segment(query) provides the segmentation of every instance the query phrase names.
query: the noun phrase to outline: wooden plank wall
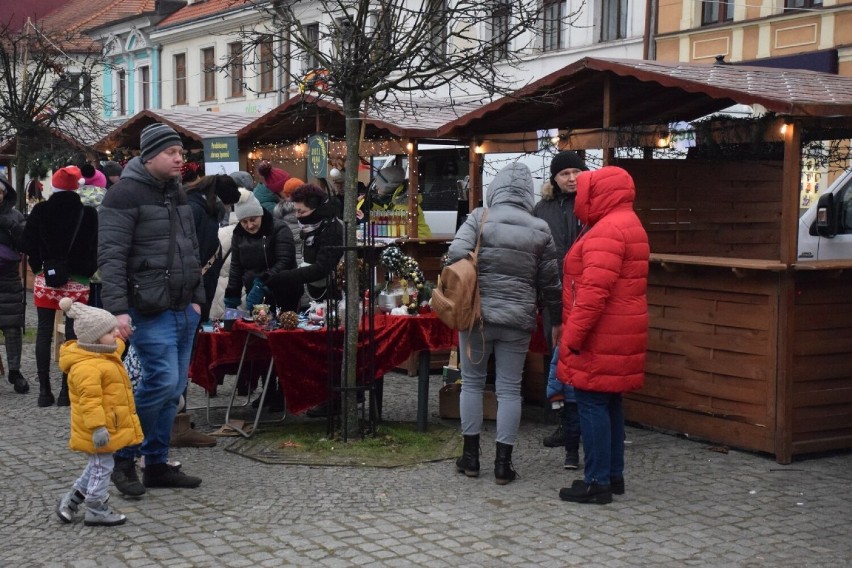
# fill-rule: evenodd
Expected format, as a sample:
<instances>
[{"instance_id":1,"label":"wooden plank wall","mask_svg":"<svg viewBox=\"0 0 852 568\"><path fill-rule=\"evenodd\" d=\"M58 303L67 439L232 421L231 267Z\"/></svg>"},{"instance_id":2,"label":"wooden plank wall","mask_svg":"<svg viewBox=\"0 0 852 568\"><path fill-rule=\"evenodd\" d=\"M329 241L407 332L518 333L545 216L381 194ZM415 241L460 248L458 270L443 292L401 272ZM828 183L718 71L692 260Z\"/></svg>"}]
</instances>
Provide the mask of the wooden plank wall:
<instances>
[{"instance_id":1,"label":"wooden plank wall","mask_svg":"<svg viewBox=\"0 0 852 568\"><path fill-rule=\"evenodd\" d=\"M626 418L642 424L685 433L724 444L773 453L775 429L775 399L778 308L778 273L749 270L745 278L738 278L730 269L695 266L684 267L681 272L668 272L658 264L652 264L649 276L648 296L650 317L650 327L645 387L625 397Z\"/></svg>"},{"instance_id":2,"label":"wooden plank wall","mask_svg":"<svg viewBox=\"0 0 852 568\"><path fill-rule=\"evenodd\" d=\"M616 163L632 174L637 190L636 209L649 235L652 252L659 253L778 260L780 256L781 212L781 164L773 162L711 162L691 160L621 160Z\"/></svg>"},{"instance_id":3,"label":"wooden plank wall","mask_svg":"<svg viewBox=\"0 0 852 568\"><path fill-rule=\"evenodd\" d=\"M793 323L795 331L792 378L792 432L793 454L799 454L852 447L852 273L835 271L796 272L796 290Z\"/></svg>"}]
</instances>

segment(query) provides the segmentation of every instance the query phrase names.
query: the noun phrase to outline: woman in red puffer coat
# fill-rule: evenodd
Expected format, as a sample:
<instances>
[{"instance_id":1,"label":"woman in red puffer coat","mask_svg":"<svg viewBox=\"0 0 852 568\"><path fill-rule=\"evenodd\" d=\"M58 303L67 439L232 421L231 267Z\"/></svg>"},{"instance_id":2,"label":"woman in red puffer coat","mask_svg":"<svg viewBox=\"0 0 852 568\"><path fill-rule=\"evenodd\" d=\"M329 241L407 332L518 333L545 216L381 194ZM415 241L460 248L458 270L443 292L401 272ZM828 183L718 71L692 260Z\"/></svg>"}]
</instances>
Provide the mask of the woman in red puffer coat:
<instances>
[{"instance_id":1,"label":"woman in red puffer coat","mask_svg":"<svg viewBox=\"0 0 852 568\"><path fill-rule=\"evenodd\" d=\"M622 168L610 166L593 172L583 172L578 177L574 214L586 226L585 231L570 249L564 261L562 333L560 343L559 379L575 388L584 446L585 462L584 479L560 491L560 497L567 501L602 504L611 502L613 493L624 493L624 422L621 394L642 388L648 331L648 315L646 294L649 252L648 237L633 209L635 189L631 176Z\"/></svg>"}]
</instances>

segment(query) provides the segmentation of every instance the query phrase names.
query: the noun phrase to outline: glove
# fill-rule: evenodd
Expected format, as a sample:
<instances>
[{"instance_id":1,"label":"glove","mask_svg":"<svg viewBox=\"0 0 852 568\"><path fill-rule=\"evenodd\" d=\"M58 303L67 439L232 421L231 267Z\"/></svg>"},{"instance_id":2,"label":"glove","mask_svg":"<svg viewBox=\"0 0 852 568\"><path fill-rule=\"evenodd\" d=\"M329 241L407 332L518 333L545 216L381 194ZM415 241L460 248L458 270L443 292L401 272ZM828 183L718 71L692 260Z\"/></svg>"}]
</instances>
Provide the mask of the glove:
<instances>
[{"instance_id":1,"label":"glove","mask_svg":"<svg viewBox=\"0 0 852 568\"><path fill-rule=\"evenodd\" d=\"M105 446L109 443L110 437L108 430L104 427L99 427L93 432L92 436L92 440L95 448L100 448Z\"/></svg>"},{"instance_id":2,"label":"glove","mask_svg":"<svg viewBox=\"0 0 852 568\"><path fill-rule=\"evenodd\" d=\"M224 305L228 308L234 308L232 309L238 308L241 302L241 297L224 297Z\"/></svg>"},{"instance_id":3,"label":"glove","mask_svg":"<svg viewBox=\"0 0 852 568\"><path fill-rule=\"evenodd\" d=\"M255 278L251 289L246 296L247 309L250 311L253 309L254 305L263 303L264 299L267 295L268 292L266 288L259 278Z\"/></svg>"}]
</instances>

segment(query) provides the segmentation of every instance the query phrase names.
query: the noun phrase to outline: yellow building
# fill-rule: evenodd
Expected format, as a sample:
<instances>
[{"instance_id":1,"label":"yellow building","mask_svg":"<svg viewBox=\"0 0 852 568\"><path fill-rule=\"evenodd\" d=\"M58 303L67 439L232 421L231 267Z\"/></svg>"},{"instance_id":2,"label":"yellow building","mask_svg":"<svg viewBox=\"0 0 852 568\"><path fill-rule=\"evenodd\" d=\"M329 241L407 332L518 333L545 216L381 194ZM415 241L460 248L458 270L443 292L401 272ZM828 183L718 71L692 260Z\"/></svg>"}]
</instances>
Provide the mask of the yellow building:
<instances>
[{"instance_id":1,"label":"yellow building","mask_svg":"<svg viewBox=\"0 0 852 568\"><path fill-rule=\"evenodd\" d=\"M651 45L655 52L652 57L660 61L703 62L712 63L719 56L732 63L772 58L781 59L779 66L797 67L838 73L847 76L852 76L852 0L657 0L656 31Z\"/></svg>"}]
</instances>

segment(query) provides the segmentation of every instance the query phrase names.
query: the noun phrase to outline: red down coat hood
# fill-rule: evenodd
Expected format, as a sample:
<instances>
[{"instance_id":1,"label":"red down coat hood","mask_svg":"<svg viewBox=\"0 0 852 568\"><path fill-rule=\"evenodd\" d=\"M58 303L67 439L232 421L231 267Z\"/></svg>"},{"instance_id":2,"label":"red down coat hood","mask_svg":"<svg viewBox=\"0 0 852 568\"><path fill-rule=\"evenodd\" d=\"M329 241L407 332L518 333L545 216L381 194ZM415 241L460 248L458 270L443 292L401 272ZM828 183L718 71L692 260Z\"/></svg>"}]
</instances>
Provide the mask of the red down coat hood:
<instances>
[{"instance_id":1,"label":"red down coat hood","mask_svg":"<svg viewBox=\"0 0 852 568\"><path fill-rule=\"evenodd\" d=\"M648 332L648 313L646 296L649 250L647 235L633 209L635 187L631 176L622 168L610 166L593 172L583 172L578 176L575 214L588 228L570 249L563 264L563 322L557 375L561 381L584 390L600 392L626 392L642 388Z\"/></svg>"}]
</instances>

